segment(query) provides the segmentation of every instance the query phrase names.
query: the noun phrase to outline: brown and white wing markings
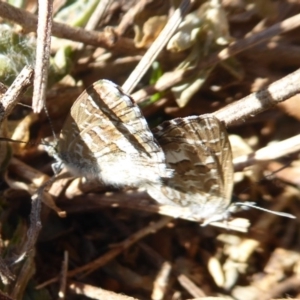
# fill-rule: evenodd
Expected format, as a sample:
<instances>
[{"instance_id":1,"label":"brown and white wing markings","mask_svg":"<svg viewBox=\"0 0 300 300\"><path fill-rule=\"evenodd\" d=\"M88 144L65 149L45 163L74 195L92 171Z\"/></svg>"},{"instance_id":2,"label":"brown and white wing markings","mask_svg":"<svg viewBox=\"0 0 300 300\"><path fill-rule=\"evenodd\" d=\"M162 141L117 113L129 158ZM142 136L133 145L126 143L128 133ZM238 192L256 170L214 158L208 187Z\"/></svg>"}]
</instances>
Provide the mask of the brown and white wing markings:
<instances>
[{"instance_id":1,"label":"brown and white wing markings","mask_svg":"<svg viewBox=\"0 0 300 300\"><path fill-rule=\"evenodd\" d=\"M161 178L170 177L171 173L166 168L164 153L161 148L156 142L138 106L115 84L107 80L99 80L87 89L80 95L71 108L71 112L61 132L58 146L59 156L64 164L72 171L78 175L100 179L108 184L120 186L132 186L136 187L145 186L149 184L160 184Z\"/></svg>"},{"instance_id":2,"label":"brown and white wing markings","mask_svg":"<svg viewBox=\"0 0 300 300\"><path fill-rule=\"evenodd\" d=\"M221 122L216 118L210 115L184 117L165 122L153 130L154 135L165 152L166 162L169 168L174 170L174 176L166 180L164 185L159 189L153 186L152 189L148 189L149 194L155 199L163 204L176 205L187 208L189 212L189 218L194 218L198 220L219 220L223 218L230 204L233 182L233 176L232 155L227 133L225 128Z\"/></svg>"}]
</instances>

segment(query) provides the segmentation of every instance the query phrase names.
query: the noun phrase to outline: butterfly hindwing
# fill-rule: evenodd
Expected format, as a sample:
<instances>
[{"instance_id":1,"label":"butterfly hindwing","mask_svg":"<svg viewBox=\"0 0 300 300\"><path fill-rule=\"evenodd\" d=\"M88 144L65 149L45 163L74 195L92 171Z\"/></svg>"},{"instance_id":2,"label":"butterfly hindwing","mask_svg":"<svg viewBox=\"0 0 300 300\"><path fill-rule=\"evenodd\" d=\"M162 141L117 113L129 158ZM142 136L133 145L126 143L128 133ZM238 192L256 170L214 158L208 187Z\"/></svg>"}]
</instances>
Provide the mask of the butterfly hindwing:
<instances>
[{"instance_id":1,"label":"butterfly hindwing","mask_svg":"<svg viewBox=\"0 0 300 300\"><path fill-rule=\"evenodd\" d=\"M184 118L179 118L165 122L160 125L153 130L154 135L165 152L166 160L168 167L174 170L174 177L167 179L164 185L160 188L154 187L149 190L149 194L160 203L171 205L176 205L188 208L192 217L201 220L206 220L210 218L217 218L225 213L230 203L233 183L233 170L231 149L226 130L222 123L216 118L210 115L203 115Z\"/></svg>"}]
</instances>

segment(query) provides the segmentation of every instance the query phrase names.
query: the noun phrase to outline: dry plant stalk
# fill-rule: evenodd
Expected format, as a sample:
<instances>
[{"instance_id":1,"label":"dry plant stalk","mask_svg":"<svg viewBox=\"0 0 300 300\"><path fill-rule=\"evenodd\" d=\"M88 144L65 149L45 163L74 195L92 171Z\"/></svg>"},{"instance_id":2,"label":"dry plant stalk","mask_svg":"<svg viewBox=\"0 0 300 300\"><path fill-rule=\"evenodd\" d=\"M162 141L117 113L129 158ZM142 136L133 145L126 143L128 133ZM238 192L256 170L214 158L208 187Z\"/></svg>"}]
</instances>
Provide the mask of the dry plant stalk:
<instances>
[{"instance_id":1,"label":"dry plant stalk","mask_svg":"<svg viewBox=\"0 0 300 300\"><path fill-rule=\"evenodd\" d=\"M51 32L52 22L53 4L53 0L47 0L45 1L39 1L39 10L38 21L37 36L36 59L35 71L34 84L34 88L32 102L33 111L36 113L40 113L44 106L47 86L49 64L51 43Z\"/></svg>"}]
</instances>

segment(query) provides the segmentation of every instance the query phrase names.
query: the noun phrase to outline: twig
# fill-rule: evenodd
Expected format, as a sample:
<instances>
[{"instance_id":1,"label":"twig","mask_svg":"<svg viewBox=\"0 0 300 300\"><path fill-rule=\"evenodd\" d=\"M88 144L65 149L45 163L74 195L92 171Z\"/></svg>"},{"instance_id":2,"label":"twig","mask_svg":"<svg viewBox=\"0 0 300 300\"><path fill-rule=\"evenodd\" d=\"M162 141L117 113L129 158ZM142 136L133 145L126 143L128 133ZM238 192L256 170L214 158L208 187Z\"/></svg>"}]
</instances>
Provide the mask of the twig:
<instances>
[{"instance_id":1,"label":"twig","mask_svg":"<svg viewBox=\"0 0 300 300\"><path fill-rule=\"evenodd\" d=\"M277 283L272 290L269 291L269 294L267 298L277 300L273 298L279 297L282 295L289 293L289 291L295 290L299 291L299 284L300 278L299 274L296 273L296 274L292 276Z\"/></svg>"},{"instance_id":2,"label":"twig","mask_svg":"<svg viewBox=\"0 0 300 300\"><path fill-rule=\"evenodd\" d=\"M85 30L94 30L97 26L100 21L103 17L105 13L108 9L111 4L112 0L105 0L103 1L99 1L99 2L96 8L88 22L85 27ZM84 49L86 45L83 43L82 43L77 47L77 51L80 51Z\"/></svg>"},{"instance_id":3,"label":"twig","mask_svg":"<svg viewBox=\"0 0 300 300\"><path fill-rule=\"evenodd\" d=\"M153 289L151 297L152 300L161 300L165 298L166 292L168 285L172 269L172 264L171 266L170 262L165 261L161 266L161 267L153 283Z\"/></svg>"},{"instance_id":4,"label":"twig","mask_svg":"<svg viewBox=\"0 0 300 300\"><path fill-rule=\"evenodd\" d=\"M112 3L112 0L100 0L96 8L88 22L85 27L86 30L94 30L97 26L100 21L103 17L106 12Z\"/></svg>"},{"instance_id":5,"label":"twig","mask_svg":"<svg viewBox=\"0 0 300 300\"><path fill-rule=\"evenodd\" d=\"M98 32L94 31L88 31L80 28L76 28L57 22L53 22L52 27L52 35L57 37L79 42L86 44L110 49L114 48L115 52L121 53L122 52L133 54L138 52L135 47L131 39L123 38L117 38L116 34L111 31ZM38 21L36 16L28 12L14 7L4 2L0 1L0 17L2 17L20 25L28 32L35 32L36 30Z\"/></svg>"},{"instance_id":6,"label":"twig","mask_svg":"<svg viewBox=\"0 0 300 300\"><path fill-rule=\"evenodd\" d=\"M29 228L27 232L27 239L24 246L22 248L21 253L14 263L16 263L20 261L27 255L31 252L35 245L39 233L42 226L40 217L41 205L42 200L48 206L52 209L57 212L59 216L64 217L66 212L61 211L61 209L56 206L55 203L49 194L45 192L48 187L56 180L62 178L67 174L63 173L59 176L50 178L49 181L47 176L26 165L25 163L21 162L15 158L12 158L10 162L10 167L18 174L22 174L23 178L26 178L35 185L33 189L31 185L27 189L28 184L22 183L27 191L32 195L31 199L32 199L30 215L30 224ZM18 188L13 180L13 184L15 184L15 188ZM7 179L8 184L10 184L9 180ZM39 188L36 190L37 185Z\"/></svg>"},{"instance_id":7,"label":"twig","mask_svg":"<svg viewBox=\"0 0 300 300\"><path fill-rule=\"evenodd\" d=\"M145 193L135 192L126 193L112 193L111 195L87 194L83 196L77 196L72 199L72 205L70 205L68 201L58 204L69 213L73 213L87 211L93 211L102 207L121 207L130 209L156 213L177 218L179 215L186 220L200 222L191 217L190 213L183 217L183 207L157 204ZM247 228L249 227L249 220L237 218L224 223L220 222L213 222L208 225L229 229L241 232L247 232ZM84 203L84 208L81 204Z\"/></svg>"},{"instance_id":8,"label":"twig","mask_svg":"<svg viewBox=\"0 0 300 300\"><path fill-rule=\"evenodd\" d=\"M243 39L236 41L226 48L218 52L212 54L204 60L206 61L201 60L197 66L193 68L186 70L178 70L171 72L166 73L153 85L145 87L132 95L132 96L136 102L140 102L146 99L150 96L157 92L166 90L177 84L187 77L193 75L196 69L205 68L212 66L219 62L248 49L262 42L275 36L292 30L300 26L300 13L299 15L294 16L272 26L267 29L262 31L258 33L253 34Z\"/></svg>"},{"instance_id":9,"label":"twig","mask_svg":"<svg viewBox=\"0 0 300 300\"><path fill-rule=\"evenodd\" d=\"M276 143L266 147L260 149L254 152L247 155L240 156L233 159L233 163L236 170L240 170L246 167L254 164L258 162L272 160L295 152L300 151L300 134L293 137Z\"/></svg>"},{"instance_id":10,"label":"twig","mask_svg":"<svg viewBox=\"0 0 300 300\"><path fill-rule=\"evenodd\" d=\"M157 277L157 285L154 289L152 295L152 299L153 299L165 296L162 294L166 291L167 285L167 280L169 277L169 272L172 272L180 282L184 289L185 287L189 293L191 286L193 291L198 290L197 294L200 295L200 288L195 288L195 285L187 276L183 274L181 269L178 266L174 268L171 264L167 261L157 252L151 247L142 241L139 241L137 244L141 249L150 259L157 269L158 268L165 271L160 272ZM120 231L126 235L130 235L131 234L130 230L126 226L126 225L113 218L109 216L111 220L114 224ZM161 273L162 277L159 277ZM201 294L204 295L204 293Z\"/></svg>"},{"instance_id":11,"label":"twig","mask_svg":"<svg viewBox=\"0 0 300 300\"><path fill-rule=\"evenodd\" d=\"M124 34L128 27L132 25L134 21L134 16L136 15L143 10L148 3L152 1L153 0L140 0L135 3L134 7L133 7L128 10L122 18L119 24L115 30L117 34L121 36L122 35Z\"/></svg>"},{"instance_id":12,"label":"twig","mask_svg":"<svg viewBox=\"0 0 300 300\"><path fill-rule=\"evenodd\" d=\"M195 297L205 297L205 293L194 283L185 275L184 274L180 274L177 278L177 279L182 286L192 295Z\"/></svg>"},{"instance_id":13,"label":"twig","mask_svg":"<svg viewBox=\"0 0 300 300\"><path fill-rule=\"evenodd\" d=\"M32 102L33 111L36 113L40 113L45 104L46 88L47 88L48 72L50 54L51 40L52 16L53 4L53 0L39 0L38 24L37 33L36 60L35 68L34 85L33 95Z\"/></svg>"},{"instance_id":14,"label":"twig","mask_svg":"<svg viewBox=\"0 0 300 300\"><path fill-rule=\"evenodd\" d=\"M14 299L21 299L22 292L23 292L28 284L29 280L30 280L34 273L34 252L31 252L28 256L21 269L17 277L16 281L12 287L13 289L11 294L9 295Z\"/></svg>"},{"instance_id":15,"label":"twig","mask_svg":"<svg viewBox=\"0 0 300 300\"><path fill-rule=\"evenodd\" d=\"M281 102L288 99L296 94L300 92L300 69L271 84L268 88L251 94L238 101L233 103L212 114L220 120L225 122L226 126L236 125L244 122L248 118L252 117L265 110L268 109Z\"/></svg>"},{"instance_id":16,"label":"twig","mask_svg":"<svg viewBox=\"0 0 300 300\"><path fill-rule=\"evenodd\" d=\"M14 300L14 299L10 297L1 291L0 292L0 299L3 300Z\"/></svg>"},{"instance_id":17,"label":"twig","mask_svg":"<svg viewBox=\"0 0 300 300\"><path fill-rule=\"evenodd\" d=\"M40 214L41 210L41 206L42 200L46 197L44 194L46 190L57 178L53 177L40 186L36 192L32 195L31 200L30 223L27 233L27 240L22 248L21 253L17 259L16 259L15 263L22 261L26 256L30 255L34 247L38 237L40 231L42 227ZM54 207L55 210L55 203L53 201Z\"/></svg>"},{"instance_id":18,"label":"twig","mask_svg":"<svg viewBox=\"0 0 300 300\"><path fill-rule=\"evenodd\" d=\"M67 276L69 260L68 251L64 251L64 259L62 265L60 280L60 284L59 293L58 292L59 299L66 299L66 294L67 280Z\"/></svg>"},{"instance_id":19,"label":"twig","mask_svg":"<svg viewBox=\"0 0 300 300\"><path fill-rule=\"evenodd\" d=\"M150 234L152 234L166 226L173 218L167 217L162 217L159 221L155 222L133 234L127 239L120 243L107 253L85 265L68 272L68 278L79 274L85 272L84 275L86 275L92 272L106 264L115 257L141 239ZM58 277L49 280L37 288L41 288L51 283L58 281Z\"/></svg>"},{"instance_id":20,"label":"twig","mask_svg":"<svg viewBox=\"0 0 300 300\"><path fill-rule=\"evenodd\" d=\"M113 300L139 300L136 298L130 297L123 294L117 294L111 291L105 290L101 288L86 284L78 282L73 281L69 286L70 290L78 295L83 295L89 298L94 299L102 300L106 299Z\"/></svg>"},{"instance_id":21,"label":"twig","mask_svg":"<svg viewBox=\"0 0 300 300\"><path fill-rule=\"evenodd\" d=\"M9 116L13 109L17 104L20 100L22 96L27 89L32 83L33 74L33 70L30 66L25 66L1 99L0 108L0 123Z\"/></svg>"},{"instance_id":22,"label":"twig","mask_svg":"<svg viewBox=\"0 0 300 300\"><path fill-rule=\"evenodd\" d=\"M3 284L6 285L15 279L15 277L9 269L6 262L4 261L2 257L0 257L0 277ZM0 298L1 300L1 296Z\"/></svg>"},{"instance_id":23,"label":"twig","mask_svg":"<svg viewBox=\"0 0 300 300\"><path fill-rule=\"evenodd\" d=\"M26 189L25 190L32 195L36 190L37 188L49 180L49 176L48 176L41 172L26 164L18 159L14 157L10 160L10 166L9 164L10 171L11 169L13 173L18 174L19 178L21 178L23 182L27 182L30 187ZM9 182L10 187L14 189L18 189L18 184L12 185ZM24 189L24 186L22 186L22 189Z\"/></svg>"},{"instance_id":24,"label":"twig","mask_svg":"<svg viewBox=\"0 0 300 300\"><path fill-rule=\"evenodd\" d=\"M192 0L182 0L180 7L176 9L174 13L164 28L148 50L144 55L141 61L136 67L121 88L125 91L123 92L130 94L142 77L147 71L159 54L163 48L168 42L174 33L181 22L185 14L188 12L192 2Z\"/></svg>"},{"instance_id":25,"label":"twig","mask_svg":"<svg viewBox=\"0 0 300 300\"><path fill-rule=\"evenodd\" d=\"M152 223L138 231L130 236L125 240L117 245L115 245L116 248L112 250L95 260L83 266L73 270L68 273L68 277L85 272L84 275L85 276L89 274L105 264L117 255L124 251L124 250L128 248L141 239L150 234L152 234L166 226L173 218L167 217L163 217L158 221Z\"/></svg>"}]
</instances>

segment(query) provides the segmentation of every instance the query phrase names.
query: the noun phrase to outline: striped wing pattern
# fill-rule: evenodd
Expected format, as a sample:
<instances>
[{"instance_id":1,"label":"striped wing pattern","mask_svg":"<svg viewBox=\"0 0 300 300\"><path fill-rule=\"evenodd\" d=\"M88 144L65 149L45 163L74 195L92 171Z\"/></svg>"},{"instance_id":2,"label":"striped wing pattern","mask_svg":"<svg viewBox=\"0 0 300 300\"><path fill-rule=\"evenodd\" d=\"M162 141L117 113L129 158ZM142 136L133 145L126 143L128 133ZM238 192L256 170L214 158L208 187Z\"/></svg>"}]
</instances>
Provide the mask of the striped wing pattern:
<instances>
[{"instance_id":1,"label":"striped wing pattern","mask_svg":"<svg viewBox=\"0 0 300 300\"><path fill-rule=\"evenodd\" d=\"M163 123L153 130L154 135L163 149L166 157L166 161L169 168L174 170L174 176L165 180L165 184L160 187L156 186L152 186L148 189L148 193L157 201L164 204L172 205L176 205L187 209L182 210L183 216L178 216L190 218L208 223L226 218L231 199L233 180L232 154L226 130L222 123L216 118L211 115L202 115L175 119Z\"/></svg>"},{"instance_id":2,"label":"striped wing pattern","mask_svg":"<svg viewBox=\"0 0 300 300\"><path fill-rule=\"evenodd\" d=\"M171 173L166 167L164 153L155 140L139 108L130 97L123 93L120 87L107 80L99 80L83 92L75 102L61 132L57 147L60 160L74 174L91 178L97 178L109 185L122 186L145 187L151 184L160 186L163 178L171 177Z\"/></svg>"}]
</instances>

